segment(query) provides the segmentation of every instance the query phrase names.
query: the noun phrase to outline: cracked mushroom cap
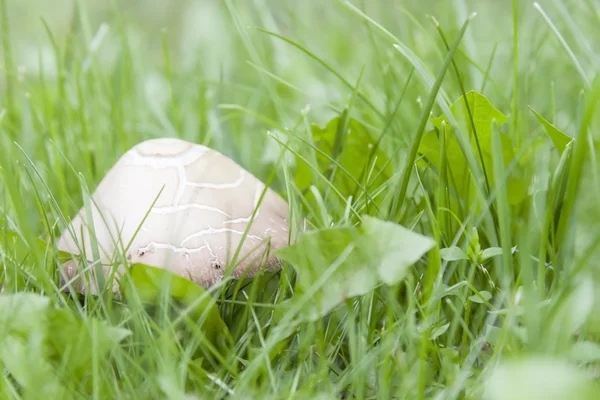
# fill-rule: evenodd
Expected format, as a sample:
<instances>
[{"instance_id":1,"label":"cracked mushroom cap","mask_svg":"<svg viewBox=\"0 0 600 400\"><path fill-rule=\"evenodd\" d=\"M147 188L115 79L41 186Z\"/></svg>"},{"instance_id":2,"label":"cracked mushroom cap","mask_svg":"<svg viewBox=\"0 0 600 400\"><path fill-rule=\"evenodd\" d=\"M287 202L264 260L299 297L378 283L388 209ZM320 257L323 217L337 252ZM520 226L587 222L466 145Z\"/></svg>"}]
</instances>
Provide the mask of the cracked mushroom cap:
<instances>
[{"instance_id":1,"label":"cracked mushroom cap","mask_svg":"<svg viewBox=\"0 0 600 400\"><path fill-rule=\"evenodd\" d=\"M92 195L92 221L102 264L109 264L117 258L124 247L131 243L125 254L130 263L141 263L167 269L205 288L212 286L223 278L225 269L231 262L239 244L243 242L231 275L235 279L254 276L259 270L279 270L280 264L273 254L274 250L288 245L288 204L275 192L268 187L252 220L252 216L266 185L225 155L204 146L177 139L161 138L142 142L126 152L108 172ZM88 260L93 259L86 209L82 208L59 238L58 249L80 255L77 243L81 244ZM77 274L77 268L73 261L63 267L63 279L72 280ZM82 281L74 279L75 290L84 291ZM111 270L106 265L104 269L106 276ZM92 293L97 289L90 283ZM250 223L245 239L243 234Z\"/></svg>"}]
</instances>

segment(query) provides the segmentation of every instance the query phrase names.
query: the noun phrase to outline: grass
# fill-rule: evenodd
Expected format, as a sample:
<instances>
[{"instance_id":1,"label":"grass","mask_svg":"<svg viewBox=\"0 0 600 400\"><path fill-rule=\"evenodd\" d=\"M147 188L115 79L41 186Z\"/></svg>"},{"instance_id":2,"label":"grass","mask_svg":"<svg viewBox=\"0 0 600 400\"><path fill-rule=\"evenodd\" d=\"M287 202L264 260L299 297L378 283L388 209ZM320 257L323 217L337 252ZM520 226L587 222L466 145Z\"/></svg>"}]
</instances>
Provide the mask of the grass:
<instances>
[{"instance_id":1,"label":"grass","mask_svg":"<svg viewBox=\"0 0 600 400\"><path fill-rule=\"evenodd\" d=\"M600 274L597 263L600 227L597 200L600 190L597 160L600 85L598 70L600 7L593 1L564 0L532 2L267 1L180 2L173 6L140 1L128 5L79 0L48 5L1 0L2 74L0 106L0 361L5 371L0 379L0 398L285 398L572 399L597 398L600 388ZM145 139L167 136L209 145L231 157L288 199L292 214L306 219L306 226L294 226L295 244L281 251L284 269L249 281L228 281L208 292L173 277L168 291L157 290L155 271L139 265L133 272L126 302L104 291L98 296L73 296L63 290L56 271L67 255L56 252L53 243L108 170L127 149Z\"/></svg>"}]
</instances>

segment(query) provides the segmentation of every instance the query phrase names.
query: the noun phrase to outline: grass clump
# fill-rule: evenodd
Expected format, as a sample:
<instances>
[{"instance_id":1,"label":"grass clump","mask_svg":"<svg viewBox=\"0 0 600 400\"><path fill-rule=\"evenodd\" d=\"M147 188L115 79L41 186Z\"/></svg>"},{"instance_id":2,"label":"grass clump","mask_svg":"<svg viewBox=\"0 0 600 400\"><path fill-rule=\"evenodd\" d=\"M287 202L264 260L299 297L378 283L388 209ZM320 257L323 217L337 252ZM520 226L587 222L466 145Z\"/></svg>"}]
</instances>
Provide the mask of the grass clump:
<instances>
[{"instance_id":1,"label":"grass clump","mask_svg":"<svg viewBox=\"0 0 600 400\"><path fill-rule=\"evenodd\" d=\"M138 1L129 6L93 1L64 2L55 6L2 0L2 96L0 103L0 353L2 398L272 398L591 399L599 396L600 328L600 275L597 264L599 238L597 142L599 85L597 43L600 9L593 1L517 2L414 2L402 6L395 2L328 1L180 2L170 5ZM55 248L56 239L113 163L135 143L154 137L177 137L211 146L237 161L287 199L293 214L307 222L293 229L298 241L278 253L285 262L283 270L248 281L229 281L208 292L143 265L135 265L125 299L113 298L108 289L98 296L65 293L57 268L69 257Z\"/></svg>"}]
</instances>

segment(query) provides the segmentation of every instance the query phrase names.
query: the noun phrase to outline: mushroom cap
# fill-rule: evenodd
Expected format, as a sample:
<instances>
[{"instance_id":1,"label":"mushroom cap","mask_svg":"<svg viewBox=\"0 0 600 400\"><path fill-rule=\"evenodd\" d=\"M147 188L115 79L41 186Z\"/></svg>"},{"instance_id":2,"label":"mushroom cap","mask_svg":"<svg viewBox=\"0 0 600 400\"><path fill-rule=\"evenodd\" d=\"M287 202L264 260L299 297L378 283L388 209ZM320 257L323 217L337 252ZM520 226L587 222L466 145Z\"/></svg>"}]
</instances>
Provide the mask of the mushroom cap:
<instances>
[{"instance_id":1,"label":"mushroom cap","mask_svg":"<svg viewBox=\"0 0 600 400\"><path fill-rule=\"evenodd\" d=\"M265 184L232 160L219 152L204 146L174 138L159 138L141 142L126 152L108 172L99 184L92 196L91 212L93 226L88 227L87 213L84 206L63 232L58 243L58 249L79 255L78 241L88 260L93 256L89 228L94 232L105 274L111 270L107 265L115 261L131 241L125 253L128 263L140 263L167 269L207 289L224 278L225 268L229 266L241 242L241 247L231 274L235 280L243 276L250 278L262 269L276 271L281 267L272 250L288 245L288 203L269 187L261 200ZM62 270L64 279L74 279L78 270L71 261ZM75 279L76 290L84 291L82 284ZM123 272L124 265L120 265L116 276ZM90 281L92 293L98 291ZM259 205L252 221L252 214Z\"/></svg>"}]
</instances>

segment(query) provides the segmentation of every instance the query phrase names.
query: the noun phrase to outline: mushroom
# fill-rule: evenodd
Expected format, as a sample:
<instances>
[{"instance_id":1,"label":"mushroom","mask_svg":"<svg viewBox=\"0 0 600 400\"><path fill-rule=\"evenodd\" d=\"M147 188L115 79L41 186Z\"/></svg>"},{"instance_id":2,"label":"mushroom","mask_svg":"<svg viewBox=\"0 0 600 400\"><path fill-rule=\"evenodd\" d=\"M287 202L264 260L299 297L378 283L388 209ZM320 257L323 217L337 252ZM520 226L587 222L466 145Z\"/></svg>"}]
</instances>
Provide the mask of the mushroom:
<instances>
[{"instance_id":1,"label":"mushroom","mask_svg":"<svg viewBox=\"0 0 600 400\"><path fill-rule=\"evenodd\" d=\"M169 270L207 289L221 281L240 244L236 265L231 274L231 278L251 277L263 270L278 271L281 267L273 251L288 244L288 203L269 187L261 200L265 184L232 160L219 152L204 146L174 138L159 138L141 142L126 152L108 172L99 184L92 196L89 210L83 207L62 234L58 243L58 249L78 255L82 249L88 261L93 254L90 230L94 232L105 277L110 271L110 266L124 249L127 263L140 263ZM63 280L72 280L77 291L85 292L82 282L76 278L77 268L73 260L62 267ZM118 278L126 267L121 263L116 273ZM90 281L90 291L97 294L97 288ZM90 226L87 215L90 211L92 217ZM118 293L118 282L112 289Z\"/></svg>"}]
</instances>

